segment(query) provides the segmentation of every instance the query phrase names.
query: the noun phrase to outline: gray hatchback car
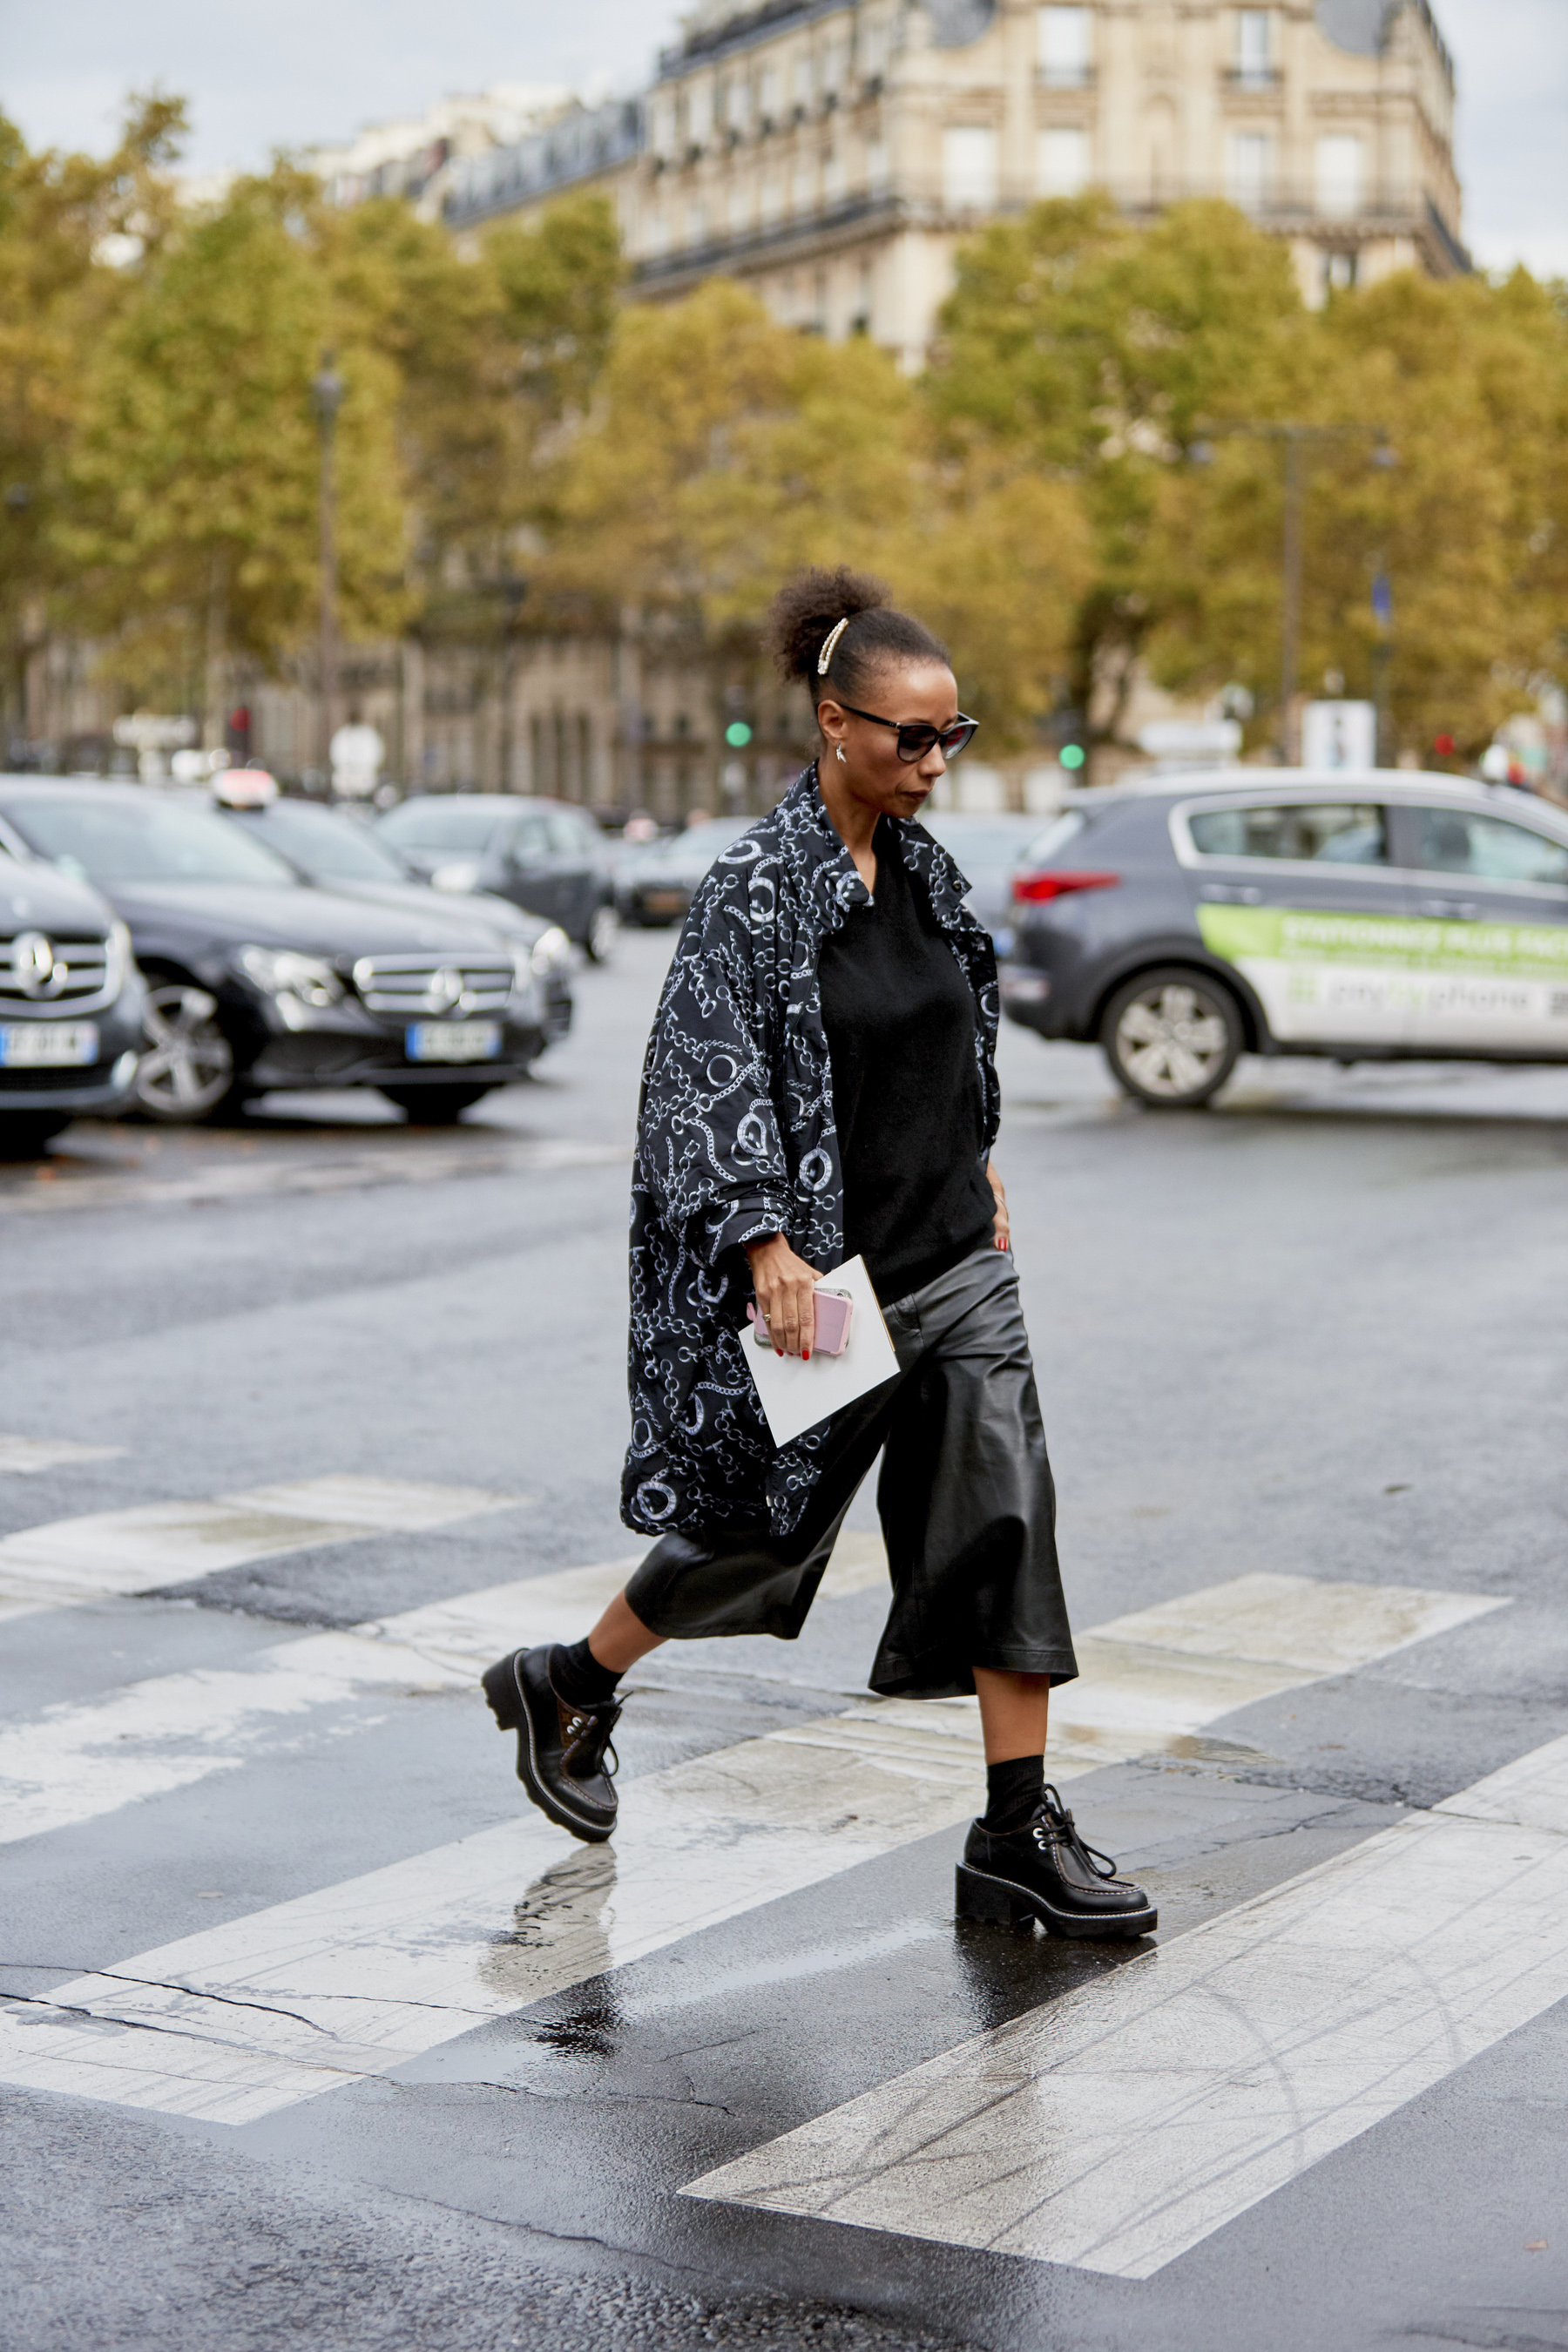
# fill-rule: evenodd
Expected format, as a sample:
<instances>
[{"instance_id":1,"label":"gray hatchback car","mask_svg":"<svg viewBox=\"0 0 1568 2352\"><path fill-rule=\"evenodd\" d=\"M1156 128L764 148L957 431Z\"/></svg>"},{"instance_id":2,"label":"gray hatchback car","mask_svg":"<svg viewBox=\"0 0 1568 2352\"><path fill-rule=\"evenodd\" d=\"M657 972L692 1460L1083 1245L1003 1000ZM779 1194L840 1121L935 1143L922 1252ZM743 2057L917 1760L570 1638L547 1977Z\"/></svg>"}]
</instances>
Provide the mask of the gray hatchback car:
<instances>
[{"instance_id":1,"label":"gray hatchback car","mask_svg":"<svg viewBox=\"0 0 1568 2352\"><path fill-rule=\"evenodd\" d=\"M1242 1051L1328 1055L1339 1061L1407 1058L1531 1063L1568 1060L1568 814L1529 794L1428 773L1228 768L1078 794L1039 840L1014 884L1017 929L1000 984L1006 1016L1047 1037L1100 1043L1118 1084L1150 1107L1201 1106L1226 1082Z\"/></svg>"}]
</instances>

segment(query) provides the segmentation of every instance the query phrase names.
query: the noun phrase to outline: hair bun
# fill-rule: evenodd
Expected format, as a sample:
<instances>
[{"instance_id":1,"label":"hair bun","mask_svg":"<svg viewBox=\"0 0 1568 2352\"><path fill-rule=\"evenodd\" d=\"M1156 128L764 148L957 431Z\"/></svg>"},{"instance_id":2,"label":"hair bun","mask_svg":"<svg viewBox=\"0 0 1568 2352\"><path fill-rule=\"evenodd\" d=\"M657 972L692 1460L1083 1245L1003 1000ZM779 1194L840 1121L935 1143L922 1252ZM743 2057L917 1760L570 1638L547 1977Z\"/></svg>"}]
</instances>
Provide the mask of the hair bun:
<instances>
[{"instance_id":1,"label":"hair bun","mask_svg":"<svg viewBox=\"0 0 1568 2352\"><path fill-rule=\"evenodd\" d=\"M777 593L770 609L764 634L765 646L783 677L816 684L818 660L827 637L841 620L889 605L889 593L882 582L843 567L833 570L812 566L794 576Z\"/></svg>"}]
</instances>

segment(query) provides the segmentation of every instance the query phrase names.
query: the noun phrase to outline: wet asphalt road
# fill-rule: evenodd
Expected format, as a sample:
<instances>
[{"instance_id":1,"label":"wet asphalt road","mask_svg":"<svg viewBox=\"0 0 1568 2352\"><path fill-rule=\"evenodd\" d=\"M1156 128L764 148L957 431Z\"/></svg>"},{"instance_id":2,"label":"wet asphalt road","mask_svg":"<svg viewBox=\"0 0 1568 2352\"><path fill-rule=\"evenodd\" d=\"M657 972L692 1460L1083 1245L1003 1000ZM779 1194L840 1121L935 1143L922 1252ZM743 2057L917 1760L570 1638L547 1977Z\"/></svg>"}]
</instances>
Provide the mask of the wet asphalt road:
<instances>
[{"instance_id":1,"label":"wet asphalt road","mask_svg":"<svg viewBox=\"0 0 1568 2352\"><path fill-rule=\"evenodd\" d=\"M1522 2022L1479 2038L1458 2021L1436 2074L1338 2145L1308 2141L1281 2180L1145 2275L961 2241L943 2189L892 2227L681 2194L695 2181L966 2043L1110 1999L1148 1956L953 1925L951 1869L963 1832L946 1814L932 1832L737 1901L731 1914L591 1967L405 2059L236 2124L81 2091L87 2076L0 2065L0 2337L11 2352L106 2347L709 2345L1300 2347L1568 2345L1568 2224L1561 2124L1568 2048L1548 1904L1539 1997ZM519 1819L508 1750L465 1681L323 1700L189 1776L188 1699L324 1634L636 1553L615 1508L624 1427L625 1190L637 1066L669 935L648 934L580 979L578 1030L530 1086L494 1097L450 1131L408 1129L375 1099L276 1100L237 1129L189 1136L83 1124L37 1166L0 1169L7 1372L0 1434L117 1450L0 1474L0 1532L344 1476L484 1491L497 1508L262 1554L194 1574L185 1558L140 1570L122 1591L0 1618L0 1718L19 1786L51 1724L88 1723L58 1825L4 1844L3 1989L26 2020L81 1975L247 1922ZM1113 1100L1094 1055L1005 1034L1004 1168L1060 1497L1074 1622L1093 1626L1259 1573L1500 1601L1486 1614L1214 1715L1212 1735L1120 1748L1069 1792L1088 1833L1159 1895L1161 1966L1194 1928L1225 1935L1259 1895L1355 1854L1562 1735L1568 1659L1562 1475L1568 1074L1247 1064L1214 1113L1153 1119ZM795 1646L737 1643L640 1670L620 1742L625 1789L852 1709L882 1614L876 1583L847 1579ZM1512 1968L1510 1906L1480 1899L1455 1929L1488 2000ZM739 1865L720 1836L682 1866L712 1888ZM976 2193L1003 2213L1012 2164L1002 2139ZM122 1802L127 1755L152 1757L163 1782ZM90 1722L142 1691L134 1738ZM1413 1956L1411 2001L1448 2001Z\"/></svg>"}]
</instances>

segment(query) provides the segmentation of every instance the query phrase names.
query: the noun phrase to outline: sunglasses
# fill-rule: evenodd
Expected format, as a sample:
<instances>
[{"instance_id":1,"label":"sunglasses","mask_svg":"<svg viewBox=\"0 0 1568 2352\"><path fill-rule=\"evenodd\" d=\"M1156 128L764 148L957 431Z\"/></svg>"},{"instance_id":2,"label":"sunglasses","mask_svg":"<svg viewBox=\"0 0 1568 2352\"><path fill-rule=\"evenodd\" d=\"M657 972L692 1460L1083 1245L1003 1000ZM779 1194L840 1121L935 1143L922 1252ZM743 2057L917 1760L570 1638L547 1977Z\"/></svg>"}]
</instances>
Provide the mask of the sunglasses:
<instances>
[{"instance_id":1,"label":"sunglasses","mask_svg":"<svg viewBox=\"0 0 1568 2352\"><path fill-rule=\"evenodd\" d=\"M952 759L963 751L972 740L980 722L961 714L943 730L927 722L900 722L842 703L838 706L850 714L897 732L897 756L903 764L913 764L925 757L935 745L939 745L945 758Z\"/></svg>"}]
</instances>

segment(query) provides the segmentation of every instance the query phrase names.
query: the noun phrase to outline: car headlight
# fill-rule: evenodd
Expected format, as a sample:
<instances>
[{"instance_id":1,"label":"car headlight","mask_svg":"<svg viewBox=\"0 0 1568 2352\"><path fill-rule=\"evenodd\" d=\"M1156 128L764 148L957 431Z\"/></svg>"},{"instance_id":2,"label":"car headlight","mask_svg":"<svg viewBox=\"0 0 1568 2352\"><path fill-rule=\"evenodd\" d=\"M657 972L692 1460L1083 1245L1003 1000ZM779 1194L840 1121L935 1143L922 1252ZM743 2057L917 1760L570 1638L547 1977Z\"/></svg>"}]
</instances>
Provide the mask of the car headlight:
<instances>
[{"instance_id":1,"label":"car headlight","mask_svg":"<svg viewBox=\"0 0 1568 2352\"><path fill-rule=\"evenodd\" d=\"M436 867L429 877L431 887L448 892L465 893L475 890L481 868L477 861L453 861Z\"/></svg>"},{"instance_id":2,"label":"car headlight","mask_svg":"<svg viewBox=\"0 0 1568 2352\"><path fill-rule=\"evenodd\" d=\"M530 961L533 973L542 980L552 976L569 967L572 960L572 946L568 935L560 927L551 926L541 936L531 949Z\"/></svg>"},{"instance_id":3,"label":"car headlight","mask_svg":"<svg viewBox=\"0 0 1568 2352\"><path fill-rule=\"evenodd\" d=\"M342 982L327 961L295 951L248 946L239 950L235 961L247 979L266 992L275 996L290 995L313 1008L325 1008L341 1001L344 993Z\"/></svg>"}]
</instances>

